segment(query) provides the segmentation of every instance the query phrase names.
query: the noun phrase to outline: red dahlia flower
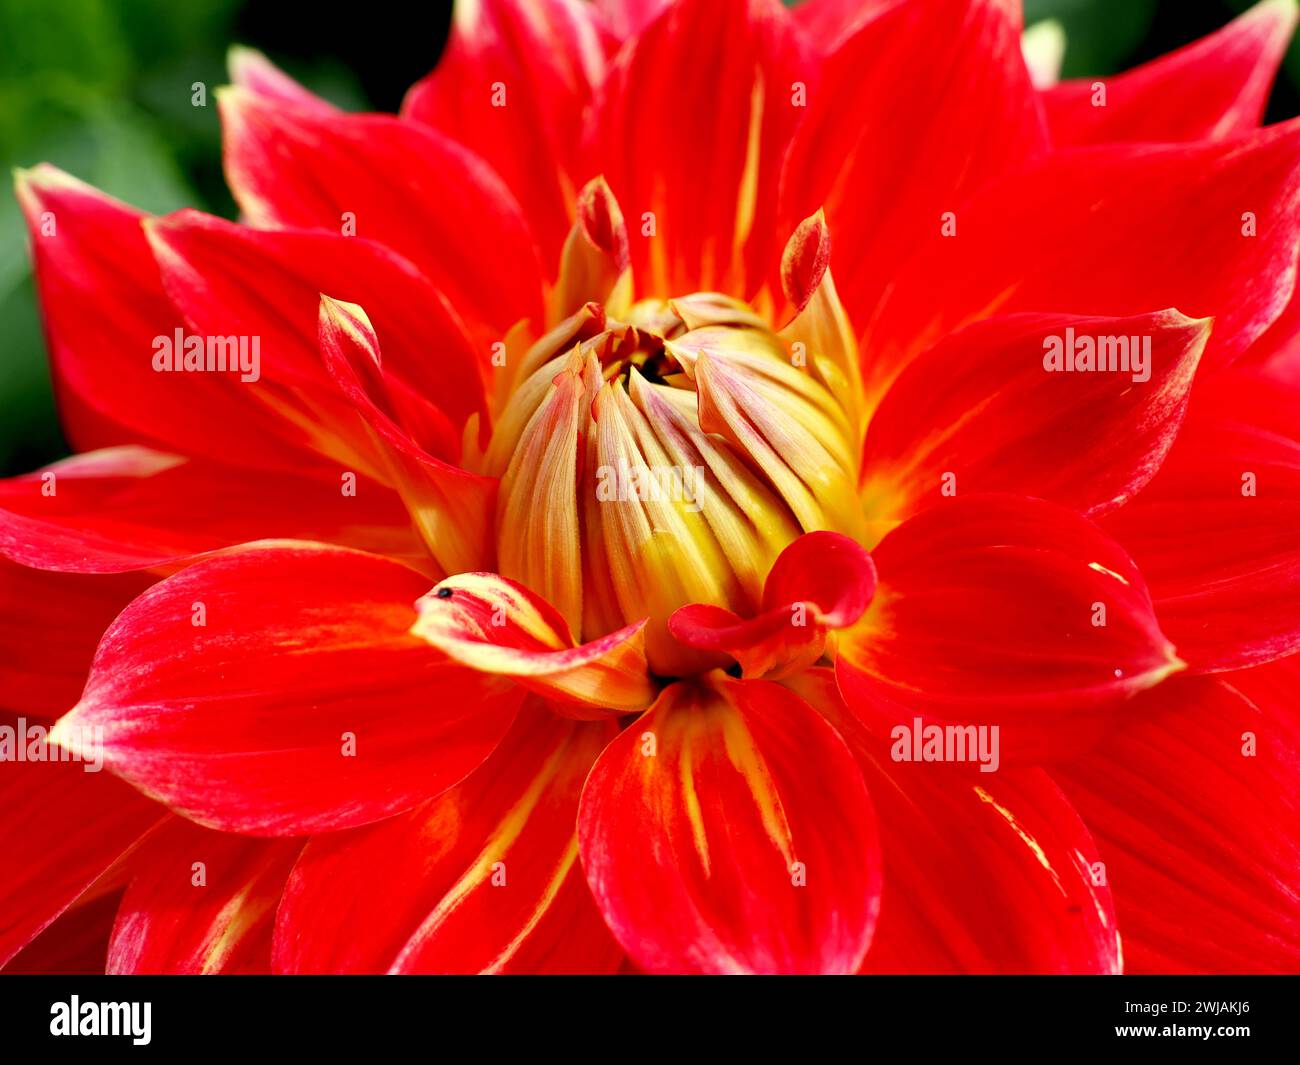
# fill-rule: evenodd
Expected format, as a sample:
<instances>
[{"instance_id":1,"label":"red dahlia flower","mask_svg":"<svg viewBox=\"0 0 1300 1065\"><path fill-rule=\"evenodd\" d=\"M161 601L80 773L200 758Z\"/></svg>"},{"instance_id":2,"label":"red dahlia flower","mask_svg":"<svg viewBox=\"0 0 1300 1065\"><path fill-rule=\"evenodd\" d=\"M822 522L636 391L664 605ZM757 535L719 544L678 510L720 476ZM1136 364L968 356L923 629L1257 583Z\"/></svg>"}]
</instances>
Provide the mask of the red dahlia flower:
<instances>
[{"instance_id":1,"label":"red dahlia flower","mask_svg":"<svg viewBox=\"0 0 1300 1065\"><path fill-rule=\"evenodd\" d=\"M1300 124L1257 128L1269 85L1297 16L1294 3L1267 0L1213 37L1109 82L1033 86L1012 0L814 0L789 12L771 0L483 0L459 5L448 52L395 116L341 113L244 50L219 101L239 225L190 211L151 219L44 164L20 175L59 398L76 457L2 485L4 737L0 955L18 969L78 965L107 929L112 972L734 971L1294 971L1300 959L1300 724L1295 707L1300 625L1300 343L1295 296L1300 230Z\"/></svg>"}]
</instances>

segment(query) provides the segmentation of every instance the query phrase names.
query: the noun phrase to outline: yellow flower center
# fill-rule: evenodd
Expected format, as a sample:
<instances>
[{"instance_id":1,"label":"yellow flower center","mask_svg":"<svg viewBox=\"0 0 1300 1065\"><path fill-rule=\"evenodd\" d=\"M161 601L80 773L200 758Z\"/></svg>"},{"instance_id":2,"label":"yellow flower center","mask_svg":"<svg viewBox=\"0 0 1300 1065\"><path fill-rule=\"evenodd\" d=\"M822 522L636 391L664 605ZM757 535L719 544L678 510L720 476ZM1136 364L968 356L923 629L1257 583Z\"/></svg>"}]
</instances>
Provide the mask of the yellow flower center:
<instances>
[{"instance_id":1,"label":"yellow flower center","mask_svg":"<svg viewBox=\"0 0 1300 1065\"><path fill-rule=\"evenodd\" d=\"M712 603L743 615L757 611L768 571L780 551L803 532L827 529L858 535L863 521L856 494L858 436L850 414L818 375L802 364L803 346L777 335L748 305L720 294L702 293L671 301L649 300L627 306L619 320L591 303L530 347L516 373L482 462L484 472L501 478L497 515L498 570L544 596L564 615L575 635L586 641L648 616L647 647L652 670L669 677L718 666L714 657L679 645L666 630L667 617L686 603Z\"/></svg>"}]
</instances>

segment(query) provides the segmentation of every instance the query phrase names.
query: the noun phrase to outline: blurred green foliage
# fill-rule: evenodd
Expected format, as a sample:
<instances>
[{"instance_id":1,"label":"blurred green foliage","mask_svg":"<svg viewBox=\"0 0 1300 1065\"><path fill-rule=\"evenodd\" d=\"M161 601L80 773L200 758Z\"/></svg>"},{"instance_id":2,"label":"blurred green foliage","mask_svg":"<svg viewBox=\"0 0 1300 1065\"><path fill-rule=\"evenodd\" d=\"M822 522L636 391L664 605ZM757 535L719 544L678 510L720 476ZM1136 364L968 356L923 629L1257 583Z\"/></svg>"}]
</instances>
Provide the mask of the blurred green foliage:
<instances>
[{"instance_id":1,"label":"blurred green foliage","mask_svg":"<svg viewBox=\"0 0 1300 1065\"><path fill-rule=\"evenodd\" d=\"M1065 31L1067 44L1062 73L1066 78L1117 70L1145 37L1156 9L1156 0L1024 0L1025 20L1027 25L1050 18L1060 22Z\"/></svg>"},{"instance_id":2,"label":"blurred green foliage","mask_svg":"<svg viewBox=\"0 0 1300 1065\"><path fill-rule=\"evenodd\" d=\"M237 36L236 20L245 0L0 0L0 160L6 172L46 160L134 205L156 213L194 205L230 216L235 209L221 180L219 126L212 89L226 81L225 53ZM66 451L55 415L29 264L25 227L15 199L7 188L0 196L0 472L30 469ZM335 65L321 64L319 69L294 68L294 73L342 103L360 104L355 88L342 80ZM206 107L193 105L195 82L205 83Z\"/></svg>"}]
</instances>

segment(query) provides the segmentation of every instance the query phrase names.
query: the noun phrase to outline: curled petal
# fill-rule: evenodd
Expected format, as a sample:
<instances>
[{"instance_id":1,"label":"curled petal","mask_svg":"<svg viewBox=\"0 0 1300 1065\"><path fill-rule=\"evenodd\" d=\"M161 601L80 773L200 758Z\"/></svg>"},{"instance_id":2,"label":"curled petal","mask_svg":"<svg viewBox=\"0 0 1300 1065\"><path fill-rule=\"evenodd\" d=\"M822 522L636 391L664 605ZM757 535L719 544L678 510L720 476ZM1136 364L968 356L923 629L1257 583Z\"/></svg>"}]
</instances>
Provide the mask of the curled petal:
<instances>
[{"instance_id":1,"label":"curled petal","mask_svg":"<svg viewBox=\"0 0 1300 1065\"><path fill-rule=\"evenodd\" d=\"M577 218L566 240L561 256L560 273L553 296L553 318L564 318L579 312L586 303L595 302L616 313L625 311L631 300L629 241L626 223L619 205L602 176L590 180L578 194L576 210Z\"/></svg>"},{"instance_id":2,"label":"curled petal","mask_svg":"<svg viewBox=\"0 0 1300 1065\"><path fill-rule=\"evenodd\" d=\"M434 456L446 447L440 443L448 426L440 411L398 376L388 373L381 359L379 340L364 308L320 295L318 333L321 356L327 371L350 405L352 418L365 435L362 441L352 440L362 453L372 450L377 456L378 474L394 485L430 553L446 573L490 564L492 556L490 541L497 486L495 479L474 475Z\"/></svg>"},{"instance_id":3,"label":"curled petal","mask_svg":"<svg viewBox=\"0 0 1300 1065\"><path fill-rule=\"evenodd\" d=\"M697 603L678 609L668 623L674 637L697 649L726 652L740 662L743 676L777 679L811 664L821 657L830 630L853 625L867 608L875 589L875 571L869 555L852 540L834 532L814 532L798 538L780 554L766 581L762 613L748 621L723 608Z\"/></svg>"},{"instance_id":4,"label":"curled petal","mask_svg":"<svg viewBox=\"0 0 1300 1065\"><path fill-rule=\"evenodd\" d=\"M786 246L781 259L781 274L783 289L796 311L803 311L820 285L829 266L831 249L829 232L823 211L819 211L799 224Z\"/></svg>"},{"instance_id":5,"label":"curled petal","mask_svg":"<svg viewBox=\"0 0 1300 1065\"><path fill-rule=\"evenodd\" d=\"M581 632L583 618L581 536L578 490L584 436L589 420L591 389L599 378L599 367L574 354L548 384L545 397L527 422L501 482L497 516L497 550L501 571L523 582L556 607L571 631Z\"/></svg>"},{"instance_id":6,"label":"curled petal","mask_svg":"<svg viewBox=\"0 0 1300 1065\"><path fill-rule=\"evenodd\" d=\"M654 698L655 689L648 672L642 621L578 646L561 616L545 601L514 581L488 573L464 573L445 579L415 604L419 615L412 632L452 658L473 669L516 678L522 684L561 703L572 716L586 716L593 707L602 715L645 709Z\"/></svg>"},{"instance_id":7,"label":"curled petal","mask_svg":"<svg viewBox=\"0 0 1300 1065\"><path fill-rule=\"evenodd\" d=\"M683 357L697 387L700 429L722 435L772 482L806 532L831 528L855 537L862 532L862 514L854 488L857 470L856 437L846 413L826 387L779 358L764 357L772 352L715 349L712 329L695 330L671 350Z\"/></svg>"}]
</instances>

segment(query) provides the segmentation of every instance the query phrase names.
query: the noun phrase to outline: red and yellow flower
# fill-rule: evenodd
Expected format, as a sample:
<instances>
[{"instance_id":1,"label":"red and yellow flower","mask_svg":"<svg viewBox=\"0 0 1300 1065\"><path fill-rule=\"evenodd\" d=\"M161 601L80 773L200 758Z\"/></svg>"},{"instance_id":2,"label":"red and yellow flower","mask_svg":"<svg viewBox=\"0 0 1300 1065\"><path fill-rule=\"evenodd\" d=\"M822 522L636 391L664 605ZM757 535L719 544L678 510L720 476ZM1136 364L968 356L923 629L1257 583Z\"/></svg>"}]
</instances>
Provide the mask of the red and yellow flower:
<instances>
[{"instance_id":1,"label":"red and yellow flower","mask_svg":"<svg viewBox=\"0 0 1300 1065\"><path fill-rule=\"evenodd\" d=\"M753 972L1294 970L1300 960L1300 729L1294 705L1300 645L1300 362L1294 297L1300 234L1300 125L1258 126L1270 82L1297 17L1292 1L1266 0L1213 37L1108 82L1034 86L1022 54L1019 6L1009 0L813 0L789 12L772 0L480 0L458 4L449 51L395 116L339 112L251 52L237 49L220 108L238 225L192 211L148 218L45 164L20 174L61 413L76 456L0 486L1 700L11 717L50 725L50 745L3 769L0 955L13 969L82 965L97 950L113 972ZM1065 334L1145 339L1147 374L1044 372L1044 347ZM1000 735L997 765L938 764L899 756L895 730L910 726ZM158 370L157 344L181 337L257 339L257 372Z\"/></svg>"}]
</instances>

